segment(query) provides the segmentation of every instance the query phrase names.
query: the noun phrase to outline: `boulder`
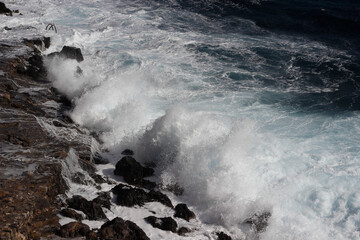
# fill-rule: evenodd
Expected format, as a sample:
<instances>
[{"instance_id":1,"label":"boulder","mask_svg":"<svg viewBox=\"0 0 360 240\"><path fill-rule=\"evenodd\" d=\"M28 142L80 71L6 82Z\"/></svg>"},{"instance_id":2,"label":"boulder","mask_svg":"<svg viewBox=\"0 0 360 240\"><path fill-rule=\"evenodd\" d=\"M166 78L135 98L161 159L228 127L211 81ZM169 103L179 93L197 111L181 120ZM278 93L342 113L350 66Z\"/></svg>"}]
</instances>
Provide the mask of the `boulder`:
<instances>
[{"instance_id":1,"label":"boulder","mask_svg":"<svg viewBox=\"0 0 360 240\"><path fill-rule=\"evenodd\" d=\"M250 224L253 229L257 232L261 232L265 231L268 225L268 222L271 216L271 213L269 212L264 212L262 213L256 213L252 216L250 218L246 219L244 223L246 224Z\"/></svg>"},{"instance_id":2,"label":"boulder","mask_svg":"<svg viewBox=\"0 0 360 240\"><path fill-rule=\"evenodd\" d=\"M71 198L72 199L68 199L68 206L74 209L79 210L85 213L85 214L89 220L98 220L107 219L105 214L99 204L93 201L89 201L82 197L78 195L76 195Z\"/></svg>"},{"instance_id":3,"label":"boulder","mask_svg":"<svg viewBox=\"0 0 360 240\"><path fill-rule=\"evenodd\" d=\"M146 192L142 189L130 187L123 184L118 185L112 189L113 193L117 194L116 202L118 205L131 207L132 206L137 205L141 206L145 204L143 203L150 202L159 202L166 206L173 208L173 206L169 198L164 194L158 191L153 191L153 190L148 193Z\"/></svg>"},{"instance_id":4,"label":"boulder","mask_svg":"<svg viewBox=\"0 0 360 240\"><path fill-rule=\"evenodd\" d=\"M123 155L127 155L130 156L134 155L134 152L133 151L129 149L125 149L124 152L123 150L121 154Z\"/></svg>"},{"instance_id":5,"label":"boulder","mask_svg":"<svg viewBox=\"0 0 360 240\"><path fill-rule=\"evenodd\" d=\"M217 237L218 235L218 240L232 240L232 238L223 232L216 233Z\"/></svg>"},{"instance_id":6,"label":"boulder","mask_svg":"<svg viewBox=\"0 0 360 240\"><path fill-rule=\"evenodd\" d=\"M61 227L56 234L64 238L71 238L85 236L90 232L90 229L88 225L82 223L76 222L72 222L61 226Z\"/></svg>"},{"instance_id":7,"label":"boulder","mask_svg":"<svg viewBox=\"0 0 360 240\"><path fill-rule=\"evenodd\" d=\"M117 163L115 167L114 174L116 175L123 176L125 181L130 184L141 185L144 177L152 175L154 171L150 168L141 166L142 165L133 158L134 157L128 156L124 156L124 157L120 159Z\"/></svg>"},{"instance_id":8,"label":"boulder","mask_svg":"<svg viewBox=\"0 0 360 240\"><path fill-rule=\"evenodd\" d=\"M186 227L182 227L180 228L179 228L177 232L179 234L177 235L184 236L188 233L192 231L188 228Z\"/></svg>"},{"instance_id":9,"label":"boulder","mask_svg":"<svg viewBox=\"0 0 360 240\"><path fill-rule=\"evenodd\" d=\"M60 214L66 217L74 219L79 221L83 220L83 216L75 211L75 210L67 208L66 209L62 209L60 212Z\"/></svg>"},{"instance_id":10,"label":"boulder","mask_svg":"<svg viewBox=\"0 0 360 240\"><path fill-rule=\"evenodd\" d=\"M100 239L107 240L149 240L149 239L142 229L140 228L134 223L130 221L125 221L119 217L114 218L114 219L103 224L98 232L98 236Z\"/></svg>"},{"instance_id":11,"label":"boulder","mask_svg":"<svg viewBox=\"0 0 360 240\"><path fill-rule=\"evenodd\" d=\"M157 191L151 190L148 194L150 198L154 200L155 201L162 203L162 204L171 208L173 208L173 206L171 200L164 194L159 191Z\"/></svg>"},{"instance_id":12,"label":"boulder","mask_svg":"<svg viewBox=\"0 0 360 240\"><path fill-rule=\"evenodd\" d=\"M69 59L74 59L78 61L76 62L80 62L84 61L84 57L83 56L80 48L72 47L68 46L64 46L60 52L60 54L59 52L60 57L68 58Z\"/></svg>"},{"instance_id":13,"label":"boulder","mask_svg":"<svg viewBox=\"0 0 360 240\"><path fill-rule=\"evenodd\" d=\"M145 218L145 220L155 228L158 228L162 230L169 231L176 233L177 224L175 220L170 217L160 218L158 218L154 216L150 216Z\"/></svg>"},{"instance_id":14,"label":"boulder","mask_svg":"<svg viewBox=\"0 0 360 240\"><path fill-rule=\"evenodd\" d=\"M187 221L192 220L190 219L196 218L195 213L188 209L188 208L186 204L177 204L175 208L175 212L174 217L182 218L186 220Z\"/></svg>"},{"instance_id":15,"label":"boulder","mask_svg":"<svg viewBox=\"0 0 360 240\"><path fill-rule=\"evenodd\" d=\"M12 15L12 11L8 8L7 8L3 2L0 2L0 14Z\"/></svg>"},{"instance_id":16,"label":"boulder","mask_svg":"<svg viewBox=\"0 0 360 240\"><path fill-rule=\"evenodd\" d=\"M109 162L107 159L103 158L100 154L96 153L93 157L93 162L96 164L108 164Z\"/></svg>"},{"instance_id":17,"label":"boulder","mask_svg":"<svg viewBox=\"0 0 360 240\"><path fill-rule=\"evenodd\" d=\"M110 192L102 192L98 194L99 196L94 199L93 198L93 202L94 202L108 209L110 209L111 204L110 199L111 201L111 197Z\"/></svg>"}]
</instances>

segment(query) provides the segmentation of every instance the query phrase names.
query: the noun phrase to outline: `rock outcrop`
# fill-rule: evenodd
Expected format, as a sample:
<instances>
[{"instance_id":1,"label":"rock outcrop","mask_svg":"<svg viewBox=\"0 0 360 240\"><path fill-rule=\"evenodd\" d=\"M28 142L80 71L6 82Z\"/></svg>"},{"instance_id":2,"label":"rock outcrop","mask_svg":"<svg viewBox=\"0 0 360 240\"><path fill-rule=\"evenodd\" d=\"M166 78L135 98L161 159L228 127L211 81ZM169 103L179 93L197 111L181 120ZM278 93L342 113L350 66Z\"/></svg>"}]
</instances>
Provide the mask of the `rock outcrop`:
<instances>
[{"instance_id":1,"label":"rock outcrop","mask_svg":"<svg viewBox=\"0 0 360 240\"><path fill-rule=\"evenodd\" d=\"M170 217L160 218L158 218L154 216L150 216L145 218L145 220L155 228L158 228L165 231L170 231L176 233L177 225L176 221Z\"/></svg>"},{"instance_id":2,"label":"rock outcrop","mask_svg":"<svg viewBox=\"0 0 360 240\"><path fill-rule=\"evenodd\" d=\"M107 219L106 215L105 214L102 209L101 205L100 205L94 201L89 201L84 198L84 197L77 195L67 200L69 207L81 211L86 215L89 220L100 220Z\"/></svg>"},{"instance_id":3,"label":"rock outcrop","mask_svg":"<svg viewBox=\"0 0 360 240\"><path fill-rule=\"evenodd\" d=\"M175 212L174 217L176 217L184 219L187 221L188 221L195 218L196 217L194 213L190 210L188 208L186 204L177 204L175 208Z\"/></svg>"},{"instance_id":4,"label":"rock outcrop","mask_svg":"<svg viewBox=\"0 0 360 240\"><path fill-rule=\"evenodd\" d=\"M121 218L120 217L116 217L116 218L110 221L109 221L102 225L98 232L98 236L100 239L107 240L149 240L149 239L142 229L140 228L134 223L130 221L125 221Z\"/></svg>"}]
</instances>

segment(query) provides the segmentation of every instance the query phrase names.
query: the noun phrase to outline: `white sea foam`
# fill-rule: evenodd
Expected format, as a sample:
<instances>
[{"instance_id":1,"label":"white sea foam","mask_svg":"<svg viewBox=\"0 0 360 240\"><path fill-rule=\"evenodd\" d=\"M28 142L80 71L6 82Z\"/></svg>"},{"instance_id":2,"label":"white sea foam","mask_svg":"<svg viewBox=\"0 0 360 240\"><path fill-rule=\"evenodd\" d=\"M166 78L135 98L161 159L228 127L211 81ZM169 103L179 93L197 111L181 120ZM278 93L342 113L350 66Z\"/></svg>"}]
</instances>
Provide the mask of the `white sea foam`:
<instances>
[{"instance_id":1,"label":"white sea foam","mask_svg":"<svg viewBox=\"0 0 360 240\"><path fill-rule=\"evenodd\" d=\"M225 36L216 33L217 24L195 13L187 12L176 15L179 9L146 6L138 2L118 1L77 1L66 4L56 1L6 1L11 8L19 8L24 15L20 18L9 18L0 15L0 28L32 25L39 28L39 32L52 36L52 46L46 53L60 50L63 45L80 46L85 56L85 61L81 63L71 60L54 59L47 64L55 87L72 99L76 105L70 114L74 121L86 127L101 131L105 146L112 151L106 154L114 165L124 147L130 147L135 150L137 159L142 162L155 161L157 180L165 186L177 183L186 190L182 197L172 197L173 201L186 201L195 211L202 222L192 225L205 229L201 236L215 239L210 229L226 227L235 237L253 239L253 235L241 222L256 212L270 211L272 215L268 229L261 235L261 239L359 239L360 216L359 193L359 114L355 112L338 116L313 113L306 114L278 104L268 104L275 93L272 88L259 89L264 79L277 83L281 92L314 93L335 91L337 87L327 78L322 79L327 87L305 86L300 80L307 75L294 66L291 57L287 64L287 75L295 80L290 86L286 79L275 79L263 69L272 65L254 50L259 47L283 53L284 45L288 56L301 55L305 61L318 62L336 61L338 54L347 55L316 42L269 35L259 37L230 33ZM118 214L139 224L152 239L173 239L174 235L162 233L143 221L143 217L150 212L114 206L109 216L113 217ZM238 54L245 59L241 68L238 62L223 64L215 52L199 51L196 46L220 46L230 54ZM181 29L184 19L206 25L215 33L209 34ZM81 194L90 199L95 196L96 190L75 185L73 194ZM59 34L44 31L47 22L53 22L58 26ZM172 16L179 16L174 25L165 27ZM231 79L233 73L243 77L241 84ZM5 39L15 38L9 31L1 30ZM75 75L77 65L83 69L83 75ZM159 207L159 211L165 216L172 214ZM113 165L109 164L103 172L109 173ZM33 9L38 3L41 8ZM260 31L254 27L253 32Z\"/></svg>"}]
</instances>

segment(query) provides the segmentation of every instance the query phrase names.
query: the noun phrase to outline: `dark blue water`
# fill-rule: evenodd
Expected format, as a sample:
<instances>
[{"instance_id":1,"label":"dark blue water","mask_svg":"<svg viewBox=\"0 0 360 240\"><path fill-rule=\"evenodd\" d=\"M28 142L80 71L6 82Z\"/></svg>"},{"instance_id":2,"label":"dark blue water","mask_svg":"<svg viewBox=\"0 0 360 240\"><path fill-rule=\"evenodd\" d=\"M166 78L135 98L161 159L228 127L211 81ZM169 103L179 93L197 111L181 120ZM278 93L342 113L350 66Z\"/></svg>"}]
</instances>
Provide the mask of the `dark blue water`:
<instances>
[{"instance_id":1,"label":"dark blue water","mask_svg":"<svg viewBox=\"0 0 360 240\"><path fill-rule=\"evenodd\" d=\"M360 1L331 1L327 0L317 1L295 0L297 1L279 0L254 2L250 1L205 1L201 0L189 1L184 0L170 1L157 0L158 8L173 8L183 11L195 12L205 17L207 21L194 22L193 19L179 18L168 19L160 28L170 31L196 31L205 34L240 34L249 36L264 37L275 34L301 45L306 45L308 41L323 43L328 49L322 52L311 51L307 52L294 52L290 44L275 47L263 46L257 46L250 49L257 55L267 60L260 71L264 71L271 76L264 79L257 78L263 88L281 91L276 93L271 92L262 94L261 99L262 103L279 104L307 112L336 112L360 110ZM247 56L241 53L243 49L223 49L219 46L199 44L189 46L189 50L200 54L204 53L223 62L227 62L231 65L237 64L239 69L249 71L255 71L259 70L256 64L249 65ZM237 84L241 85L242 80L248 80L246 76L235 73L228 73L228 77ZM289 62L296 71L295 75L288 71ZM296 86L296 91L285 91ZM342 52L334 55L332 49ZM244 19L251 20L244 24ZM308 56L313 53L313 57ZM331 54L331 58L326 58Z\"/></svg>"}]
</instances>

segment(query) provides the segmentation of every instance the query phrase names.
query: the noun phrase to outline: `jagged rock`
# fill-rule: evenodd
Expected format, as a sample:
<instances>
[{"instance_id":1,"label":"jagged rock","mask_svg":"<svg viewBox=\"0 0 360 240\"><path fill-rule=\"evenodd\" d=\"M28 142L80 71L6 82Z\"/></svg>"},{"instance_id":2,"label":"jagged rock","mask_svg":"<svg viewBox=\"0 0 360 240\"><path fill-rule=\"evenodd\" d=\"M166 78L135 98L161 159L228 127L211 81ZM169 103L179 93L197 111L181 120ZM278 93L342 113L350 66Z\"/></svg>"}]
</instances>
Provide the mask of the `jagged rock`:
<instances>
[{"instance_id":1,"label":"jagged rock","mask_svg":"<svg viewBox=\"0 0 360 240\"><path fill-rule=\"evenodd\" d=\"M150 217L146 217L145 220L154 227L157 228L167 231L176 232L177 224L175 220L170 217L160 218L158 218L154 216L148 216Z\"/></svg>"},{"instance_id":2,"label":"jagged rock","mask_svg":"<svg viewBox=\"0 0 360 240\"><path fill-rule=\"evenodd\" d=\"M96 220L107 219L105 214L99 204L93 201L89 201L82 197L78 195L76 195L67 201L69 206L70 207L74 209L79 210L85 213L89 220Z\"/></svg>"},{"instance_id":3,"label":"jagged rock","mask_svg":"<svg viewBox=\"0 0 360 240\"><path fill-rule=\"evenodd\" d=\"M247 219L246 219L244 223L248 224L252 224L251 225L256 232L261 232L265 231L268 225L268 222L271 216L271 213L269 212L265 212L263 213L256 213L251 217Z\"/></svg>"},{"instance_id":4,"label":"jagged rock","mask_svg":"<svg viewBox=\"0 0 360 240\"><path fill-rule=\"evenodd\" d=\"M156 201L161 203L167 206L172 208L173 206L170 200L166 195L161 193L162 192L155 191L151 191L147 194L144 190L137 188L135 188L121 184L120 184L115 187L111 190L116 194L117 194L116 202L118 205L131 207L132 206L137 205L141 206L145 204L144 203L148 202L152 202Z\"/></svg>"},{"instance_id":5,"label":"jagged rock","mask_svg":"<svg viewBox=\"0 0 360 240\"><path fill-rule=\"evenodd\" d=\"M120 159L117 163L115 167L114 174L116 175L123 176L125 181L128 183L138 185L142 186L141 185L144 177L151 176L154 172L154 170L148 167L144 167L133 158L134 157L128 156L124 156L124 157Z\"/></svg>"},{"instance_id":6,"label":"jagged rock","mask_svg":"<svg viewBox=\"0 0 360 240\"><path fill-rule=\"evenodd\" d=\"M110 199L111 201L111 196L109 192L102 192L98 194L99 196L92 200L96 203L108 209L110 209L111 204Z\"/></svg>"},{"instance_id":7,"label":"jagged rock","mask_svg":"<svg viewBox=\"0 0 360 240\"><path fill-rule=\"evenodd\" d=\"M149 239L141 228L140 228L134 223L130 221L125 221L119 217L114 218L114 219L103 224L98 232L98 236L100 239L107 240L149 240Z\"/></svg>"},{"instance_id":8,"label":"jagged rock","mask_svg":"<svg viewBox=\"0 0 360 240\"><path fill-rule=\"evenodd\" d=\"M115 167L114 174L117 175L123 176L125 181L128 183L133 184L141 184L141 183L143 179L143 168L133 157L129 156L125 156L118 161Z\"/></svg>"},{"instance_id":9,"label":"jagged rock","mask_svg":"<svg viewBox=\"0 0 360 240\"><path fill-rule=\"evenodd\" d=\"M66 209L62 209L60 212L60 214L66 217L74 219L79 221L83 220L83 216L75 211L75 210L67 208Z\"/></svg>"},{"instance_id":10,"label":"jagged rock","mask_svg":"<svg viewBox=\"0 0 360 240\"><path fill-rule=\"evenodd\" d=\"M152 199L163 204L168 207L173 208L173 206L171 200L164 194L159 191L157 191L151 190L148 194L150 197Z\"/></svg>"},{"instance_id":11,"label":"jagged rock","mask_svg":"<svg viewBox=\"0 0 360 240\"><path fill-rule=\"evenodd\" d=\"M218 240L232 240L232 238L223 232L218 232L220 233L216 233L218 237Z\"/></svg>"},{"instance_id":12,"label":"jagged rock","mask_svg":"<svg viewBox=\"0 0 360 240\"><path fill-rule=\"evenodd\" d=\"M196 217L194 213L190 210L188 208L186 204L177 204L175 208L175 212L174 217L182 218L188 221Z\"/></svg>"},{"instance_id":13,"label":"jagged rock","mask_svg":"<svg viewBox=\"0 0 360 240\"><path fill-rule=\"evenodd\" d=\"M42 37L44 38L30 39L24 39L24 43L32 47L35 45L41 48L42 48L43 45L43 43L45 48L49 48L51 43L51 41L50 37Z\"/></svg>"},{"instance_id":14,"label":"jagged rock","mask_svg":"<svg viewBox=\"0 0 360 240\"><path fill-rule=\"evenodd\" d=\"M82 223L76 222L72 222L61 226L61 227L57 233L57 235L58 235L65 238L71 238L85 236L90 232L90 229L88 225Z\"/></svg>"},{"instance_id":15,"label":"jagged rock","mask_svg":"<svg viewBox=\"0 0 360 240\"><path fill-rule=\"evenodd\" d=\"M60 56L65 58L74 59L80 62L84 61L83 54L82 56L81 49L79 48L67 46L64 46L60 52Z\"/></svg>"},{"instance_id":16,"label":"jagged rock","mask_svg":"<svg viewBox=\"0 0 360 240\"><path fill-rule=\"evenodd\" d=\"M131 156L135 154L134 153L133 151L129 149L125 149L124 152L123 150L121 154L123 155L127 155Z\"/></svg>"},{"instance_id":17,"label":"jagged rock","mask_svg":"<svg viewBox=\"0 0 360 240\"><path fill-rule=\"evenodd\" d=\"M0 2L0 14L4 14L12 16L10 15L12 15L12 11L8 8L7 8L3 2Z\"/></svg>"},{"instance_id":18,"label":"jagged rock","mask_svg":"<svg viewBox=\"0 0 360 240\"><path fill-rule=\"evenodd\" d=\"M156 183L148 180L143 180L141 184L142 185L137 185L139 186L149 190L152 190L153 189L157 186Z\"/></svg>"},{"instance_id":19,"label":"jagged rock","mask_svg":"<svg viewBox=\"0 0 360 240\"><path fill-rule=\"evenodd\" d=\"M191 232L191 230L189 228L185 227L180 227L177 232L179 234L177 235L183 236L187 235L185 234Z\"/></svg>"}]
</instances>

